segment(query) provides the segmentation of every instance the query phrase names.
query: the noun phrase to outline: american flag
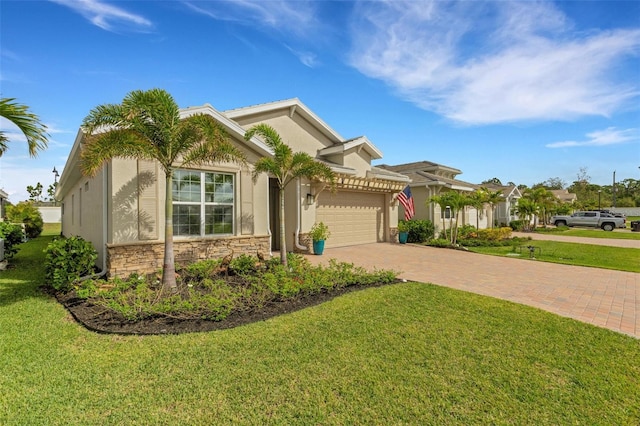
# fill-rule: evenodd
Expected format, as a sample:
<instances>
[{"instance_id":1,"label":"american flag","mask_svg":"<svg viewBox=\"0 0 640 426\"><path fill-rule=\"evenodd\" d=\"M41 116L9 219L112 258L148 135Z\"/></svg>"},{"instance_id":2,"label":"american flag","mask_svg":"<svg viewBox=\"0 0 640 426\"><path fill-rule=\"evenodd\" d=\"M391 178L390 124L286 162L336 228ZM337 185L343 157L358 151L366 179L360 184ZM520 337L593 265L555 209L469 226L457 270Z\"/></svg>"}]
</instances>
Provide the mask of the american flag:
<instances>
[{"instance_id":1,"label":"american flag","mask_svg":"<svg viewBox=\"0 0 640 426\"><path fill-rule=\"evenodd\" d=\"M414 206L414 202L411 191L409 186L406 186L403 191L399 193L398 197L397 197L399 201L404 208L404 220L410 220L415 214Z\"/></svg>"}]
</instances>

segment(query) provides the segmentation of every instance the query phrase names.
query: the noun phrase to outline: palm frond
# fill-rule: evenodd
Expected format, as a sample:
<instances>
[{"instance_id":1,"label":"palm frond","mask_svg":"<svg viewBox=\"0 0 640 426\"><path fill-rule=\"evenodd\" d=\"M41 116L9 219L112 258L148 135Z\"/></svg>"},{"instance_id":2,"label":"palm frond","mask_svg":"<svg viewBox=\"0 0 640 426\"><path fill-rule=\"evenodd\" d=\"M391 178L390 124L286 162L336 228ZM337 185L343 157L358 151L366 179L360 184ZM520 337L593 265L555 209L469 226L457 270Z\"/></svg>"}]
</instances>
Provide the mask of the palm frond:
<instances>
[{"instance_id":1,"label":"palm frond","mask_svg":"<svg viewBox=\"0 0 640 426\"><path fill-rule=\"evenodd\" d=\"M197 114L182 120L180 124L176 139L181 151L184 152L183 157L183 164L187 165L192 164L201 164L209 162L233 162L241 164L246 164L246 159L244 153L235 145L230 141L227 133L223 126L211 116L202 114Z\"/></svg>"},{"instance_id":2,"label":"palm frond","mask_svg":"<svg viewBox=\"0 0 640 426\"><path fill-rule=\"evenodd\" d=\"M46 131L47 127L41 123L38 116L30 112L27 106L17 103L14 98L2 98L0 101L0 115L15 124L26 137L30 156L34 157L37 156L38 151L46 149L48 142L48 135ZM0 129L0 156L6 151L7 147L6 143L8 140L4 134Z\"/></svg>"},{"instance_id":3,"label":"palm frond","mask_svg":"<svg viewBox=\"0 0 640 426\"><path fill-rule=\"evenodd\" d=\"M257 135L261 137L268 146L274 150L280 146L286 146L282 141L280 136L274 128L269 125L265 123L261 123L250 128L245 134L245 140L249 141L253 136Z\"/></svg>"},{"instance_id":4,"label":"palm frond","mask_svg":"<svg viewBox=\"0 0 640 426\"><path fill-rule=\"evenodd\" d=\"M87 136L80 155L80 167L82 174L89 176L94 176L101 169L105 162L117 157L121 158L142 159L154 159L158 160L154 147L149 144L147 139L140 136L140 134L132 130L126 129L116 129L104 133L100 133L96 135Z\"/></svg>"}]
</instances>

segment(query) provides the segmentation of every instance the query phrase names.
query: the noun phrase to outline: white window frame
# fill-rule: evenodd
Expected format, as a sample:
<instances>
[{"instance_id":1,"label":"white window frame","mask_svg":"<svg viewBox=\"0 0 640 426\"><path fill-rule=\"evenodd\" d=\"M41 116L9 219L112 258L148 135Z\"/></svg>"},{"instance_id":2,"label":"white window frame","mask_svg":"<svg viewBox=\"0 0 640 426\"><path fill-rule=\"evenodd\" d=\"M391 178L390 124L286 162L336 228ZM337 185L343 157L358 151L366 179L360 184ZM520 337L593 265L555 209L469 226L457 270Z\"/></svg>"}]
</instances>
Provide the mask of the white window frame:
<instances>
[{"instance_id":1,"label":"white window frame","mask_svg":"<svg viewBox=\"0 0 640 426\"><path fill-rule=\"evenodd\" d=\"M200 201L176 201L174 197L172 202L174 209L174 216L173 221L174 231L174 235L178 237L217 237L235 235L236 225L236 217L237 181L236 174L231 172L208 170L180 169L176 169L174 172L200 173ZM231 202L220 202L214 201L210 202L206 201L206 185L202 183L206 181L206 174L215 175L231 176L231 181L232 189L231 194L232 198ZM200 218L199 234L181 234L177 232L175 216L175 206L200 206L199 212ZM216 206L231 207L231 232L225 233L205 233L206 225L206 207L214 207ZM175 183L175 174L172 180Z\"/></svg>"}]
</instances>

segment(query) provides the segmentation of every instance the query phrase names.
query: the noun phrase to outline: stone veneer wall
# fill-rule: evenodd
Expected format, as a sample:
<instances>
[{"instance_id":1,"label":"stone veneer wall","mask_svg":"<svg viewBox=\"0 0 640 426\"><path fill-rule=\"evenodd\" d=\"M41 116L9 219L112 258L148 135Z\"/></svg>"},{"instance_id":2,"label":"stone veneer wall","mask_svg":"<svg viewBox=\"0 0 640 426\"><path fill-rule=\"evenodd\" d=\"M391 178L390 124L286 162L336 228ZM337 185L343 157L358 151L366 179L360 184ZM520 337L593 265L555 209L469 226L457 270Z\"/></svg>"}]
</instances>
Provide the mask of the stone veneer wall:
<instances>
[{"instance_id":1,"label":"stone veneer wall","mask_svg":"<svg viewBox=\"0 0 640 426\"><path fill-rule=\"evenodd\" d=\"M201 260L219 258L229 254L233 249L234 257L244 254L256 256L258 250L266 256L270 251L270 243L269 236L248 236L244 237L230 237L210 239L184 240L174 240L174 251L176 266L181 266ZM143 274L154 273L163 267L164 243L160 242L151 243L140 242L138 243L116 244L107 245L107 269L110 277L126 277L133 273Z\"/></svg>"},{"instance_id":2,"label":"stone veneer wall","mask_svg":"<svg viewBox=\"0 0 640 426\"><path fill-rule=\"evenodd\" d=\"M302 246L307 247L307 250L300 249L294 244L292 248L286 247L295 253L306 254L312 254L313 252L312 245L312 241L308 233L299 233L299 244ZM294 241L295 239L295 233L294 235Z\"/></svg>"}]
</instances>

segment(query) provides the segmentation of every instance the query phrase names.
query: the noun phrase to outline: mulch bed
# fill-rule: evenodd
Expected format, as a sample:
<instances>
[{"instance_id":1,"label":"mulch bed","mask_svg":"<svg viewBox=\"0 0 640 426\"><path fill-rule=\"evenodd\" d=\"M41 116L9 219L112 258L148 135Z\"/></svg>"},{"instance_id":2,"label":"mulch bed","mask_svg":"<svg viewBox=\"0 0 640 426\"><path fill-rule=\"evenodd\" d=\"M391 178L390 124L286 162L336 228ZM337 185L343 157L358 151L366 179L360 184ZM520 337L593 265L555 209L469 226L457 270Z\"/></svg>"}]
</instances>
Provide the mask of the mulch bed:
<instances>
[{"instance_id":1,"label":"mulch bed","mask_svg":"<svg viewBox=\"0 0 640 426\"><path fill-rule=\"evenodd\" d=\"M173 318L165 316L160 316L134 321L127 320L122 315L103 306L96 305L89 300L79 298L74 291L66 293L60 293L48 288L42 289L53 295L68 310L75 320L89 330L100 333L130 335L147 335L178 334L196 332L205 332L232 328L264 320L320 304L346 293L389 284L374 284L365 286L354 285L341 289L296 297L282 301L272 302L258 310L238 312L232 312L228 317L221 321L205 320L197 317L191 318Z\"/></svg>"}]
</instances>

